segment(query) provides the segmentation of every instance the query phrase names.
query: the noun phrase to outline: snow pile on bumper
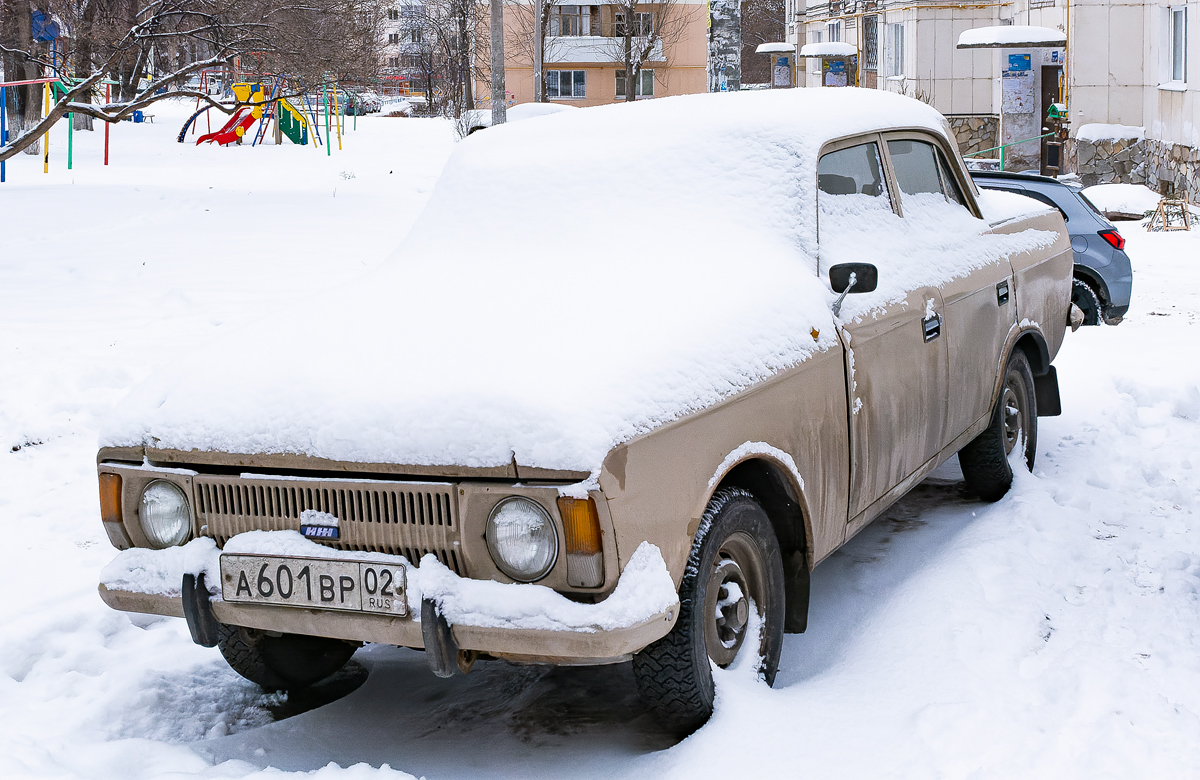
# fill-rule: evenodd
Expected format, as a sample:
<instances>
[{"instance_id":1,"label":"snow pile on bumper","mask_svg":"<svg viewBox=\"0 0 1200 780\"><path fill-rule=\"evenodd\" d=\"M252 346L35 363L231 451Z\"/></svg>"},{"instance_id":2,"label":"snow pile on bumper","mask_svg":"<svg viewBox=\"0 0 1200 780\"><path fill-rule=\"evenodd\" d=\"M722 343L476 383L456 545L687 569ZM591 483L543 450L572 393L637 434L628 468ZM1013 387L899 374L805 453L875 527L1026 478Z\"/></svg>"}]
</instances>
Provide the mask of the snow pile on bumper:
<instances>
[{"instance_id":1,"label":"snow pile on bumper","mask_svg":"<svg viewBox=\"0 0 1200 780\"><path fill-rule=\"evenodd\" d=\"M253 531L233 536L221 551L210 538L195 539L184 546L162 550L136 548L123 551L101 571L101 584L106 590L179 598L184 574L204 574L211 591L220 581L219 557L222 552L378 562L405 566L407 577L407 600L413 620L419 622L423 597L432 600L450 624L486 628L595 633L627 628L641 624L677 607L679 598L658 547L643 541L625 567L614 591L600 604L582 604L570 600L546 586L534 584L512 584L464 578L456 575L430 554L424 557L419 568L401 556L331 549L308 540L296 531ZM212 597L220 601L219 587Z\"/></svg>"}]
</instances>

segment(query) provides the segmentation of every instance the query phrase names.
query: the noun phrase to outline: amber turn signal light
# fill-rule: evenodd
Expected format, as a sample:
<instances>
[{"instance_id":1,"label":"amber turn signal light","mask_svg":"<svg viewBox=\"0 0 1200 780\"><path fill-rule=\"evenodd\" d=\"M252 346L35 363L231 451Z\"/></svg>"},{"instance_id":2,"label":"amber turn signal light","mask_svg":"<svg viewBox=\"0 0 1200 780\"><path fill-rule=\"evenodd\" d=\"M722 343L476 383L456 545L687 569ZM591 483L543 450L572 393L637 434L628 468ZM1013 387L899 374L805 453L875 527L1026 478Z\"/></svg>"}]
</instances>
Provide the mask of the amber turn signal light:
<instances>
[{"instance_id":1,"label":"amber turn signal light","mask_svg":"<svg viewBox=\"0 0 1200 780\"><path fill-rule=\"evenodd\" d=\"M557 502L563 519L567 554L576 553L590 555L601 552L600 524L597 509L593 498L579 499L560 497Z\"/></svg>"},{"instance_id":2,"label":"amber turn signal light","mask_svg":"<svg viewBox=\"0 0 1200 780\"><path fill-rule=\"evenodd\" d=\"M579 587L599 587L604 582L604 571L600 523L596 504L592 498L582 499L559 497L558 505L563 522L566 552L568 585Z\"/></svg>"},{"instance_id":3,"label":"amber turn signal light","mask_svg":"<svg viewBox=\"0 0 1200 780\"><path fill-rule=\"evenodd\" d=\"M111 473L100 473L99 478L100 504L103 523L110 523L121 524L123 520L121 507L122 480L120 475Z\"/></svg>"}]
</instances>

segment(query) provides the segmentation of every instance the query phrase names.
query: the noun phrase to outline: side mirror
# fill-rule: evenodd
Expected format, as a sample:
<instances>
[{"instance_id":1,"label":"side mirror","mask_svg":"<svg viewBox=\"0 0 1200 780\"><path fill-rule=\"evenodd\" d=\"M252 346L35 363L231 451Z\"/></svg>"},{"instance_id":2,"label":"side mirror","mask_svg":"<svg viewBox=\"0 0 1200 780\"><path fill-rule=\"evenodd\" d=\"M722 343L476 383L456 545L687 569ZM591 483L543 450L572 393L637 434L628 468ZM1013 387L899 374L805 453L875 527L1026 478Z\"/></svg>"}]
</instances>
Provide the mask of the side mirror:
<instances>
[{"instance_id":1,"label":"side mirror","mask_svg":"<svg viewBox=\"0 0 1200 780\"><path fill-rule=\"evenodd\" d=\"M841 294L834 303L832 309L834 316L840 316L840 308L847 294L851 292L862 293L874 291L877 287L878 273L877 269L874 265L865 263L845 263L832 266L829 272L830 283L833 290Z\"/></svg>"},{"instance_id":2,"label":"side mirror","mask_svg":"<svg viewBox=\"0 0 1200 780\"><path fill-rule=\"evenodd\" d=\"M877 287L878 277L878 270L874 265L866 263L845 263L832 266L829 271L829 278L832 289L837 293L865 293L874 291ZM855 278L854 288L850 290L850 280L852 274Z\"/></svg>"}]
</instances>

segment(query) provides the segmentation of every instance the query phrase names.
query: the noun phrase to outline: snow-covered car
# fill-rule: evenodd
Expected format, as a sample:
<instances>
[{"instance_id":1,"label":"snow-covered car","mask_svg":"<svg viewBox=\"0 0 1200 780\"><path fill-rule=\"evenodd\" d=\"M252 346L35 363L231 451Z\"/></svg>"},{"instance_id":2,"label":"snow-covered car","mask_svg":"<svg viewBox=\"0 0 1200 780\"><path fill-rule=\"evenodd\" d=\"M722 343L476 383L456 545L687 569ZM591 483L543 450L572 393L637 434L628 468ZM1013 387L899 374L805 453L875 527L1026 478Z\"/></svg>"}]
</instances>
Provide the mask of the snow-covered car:
<instances>
[{"instance_id":1,"label":"snow-covered car","mask_svg":"<svg viewBox=\"0 0 1200 780\"><path fill-rule=\"evenodd\" d=\"M537 117L578 110L578 107L554 103L541 103L531 102L508 107L506 111L506 122L515 122ZM464 112L460 121L466 131L464 135L469 135L492 126L492 117L490 109L473 109Z\"/></svg>"},{"instance_id":2,"label":"snow-covered car","mask_svg":"<svg viewBox=\"0 0 1200 780\"><path fill-rule=\"evenodd\" d=\"M436 675L466 673L478 658L553 664L631 663L641 693L666 724L690 730L708 718L714 702L714 670L742 658L772 682L785 633L806 630L811 570L956 452L969 487L991 501L1008 491L1014 463L1033 464L1038 415L1059 413L1054 359L1070 318L1071 246L1060 214L1020 195L975 192L943 117L919 101L875 90L833 89L697 95L577 111L491 129L453 152L420 220L391 259L367 277L202 347L189 345L117 406L103 433L98 459L102 522L119 554L101 573L100 594L114 609L185 617L196 643L217 647L236 671L267 688L300 688L337 671L363 642L422 648Z\"/></svg>"},{"instance_id":3,"label":"snow-covered car","mask_svg":"<svg viewBox=\"0 0 1200 780\"><path fill-rule=\"evenodd\" d=\"M977 187L1015 193L1041 201L1058 210L1066 222L1073 248L1075 264L1072 300L1083 312L1085 325L1120 324L1130 305L1133 274L1130 259L1124 250L1125 240L1114 225L1088 199L1079 186L1073 186L1053 178L1033 174L997 172L970 172Z\"/></svg>"}]
</instances>

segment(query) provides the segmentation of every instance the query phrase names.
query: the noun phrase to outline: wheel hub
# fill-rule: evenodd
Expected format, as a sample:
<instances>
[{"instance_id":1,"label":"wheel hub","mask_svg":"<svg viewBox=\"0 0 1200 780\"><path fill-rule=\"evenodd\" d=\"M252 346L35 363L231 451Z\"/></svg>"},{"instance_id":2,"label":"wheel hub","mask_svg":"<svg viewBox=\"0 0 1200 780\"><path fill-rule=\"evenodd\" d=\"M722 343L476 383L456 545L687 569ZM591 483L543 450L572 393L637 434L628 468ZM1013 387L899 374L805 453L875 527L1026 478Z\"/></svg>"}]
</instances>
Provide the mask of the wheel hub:
<instances>
[{"instance_id":1,"label":"wheel hub","mask_svg":"<svg viewBox=\"0 0 1200 780\"><path fill-rule=\"evenodd\" d=\"M1003 394L1002 403L1004 417L1005 453L1010 454L1021 437L1023 426L1023 418L1021 400L1013 387L1006 386Z\"/></svg>"},{"instance_id":2,"label":"wheel hub","mask_svg":"<svg viewBox=\"0 0 1200 780\"><path fill-rule=\"evenodd\" d=\"M750 612L749 589L745 574L737 562L726 556L718 561L709 578L706 602L708 621L706 628L706 643L709 656L718 666L727 667L736 657L744 641Z\"/></svg>"}]
</instances>

